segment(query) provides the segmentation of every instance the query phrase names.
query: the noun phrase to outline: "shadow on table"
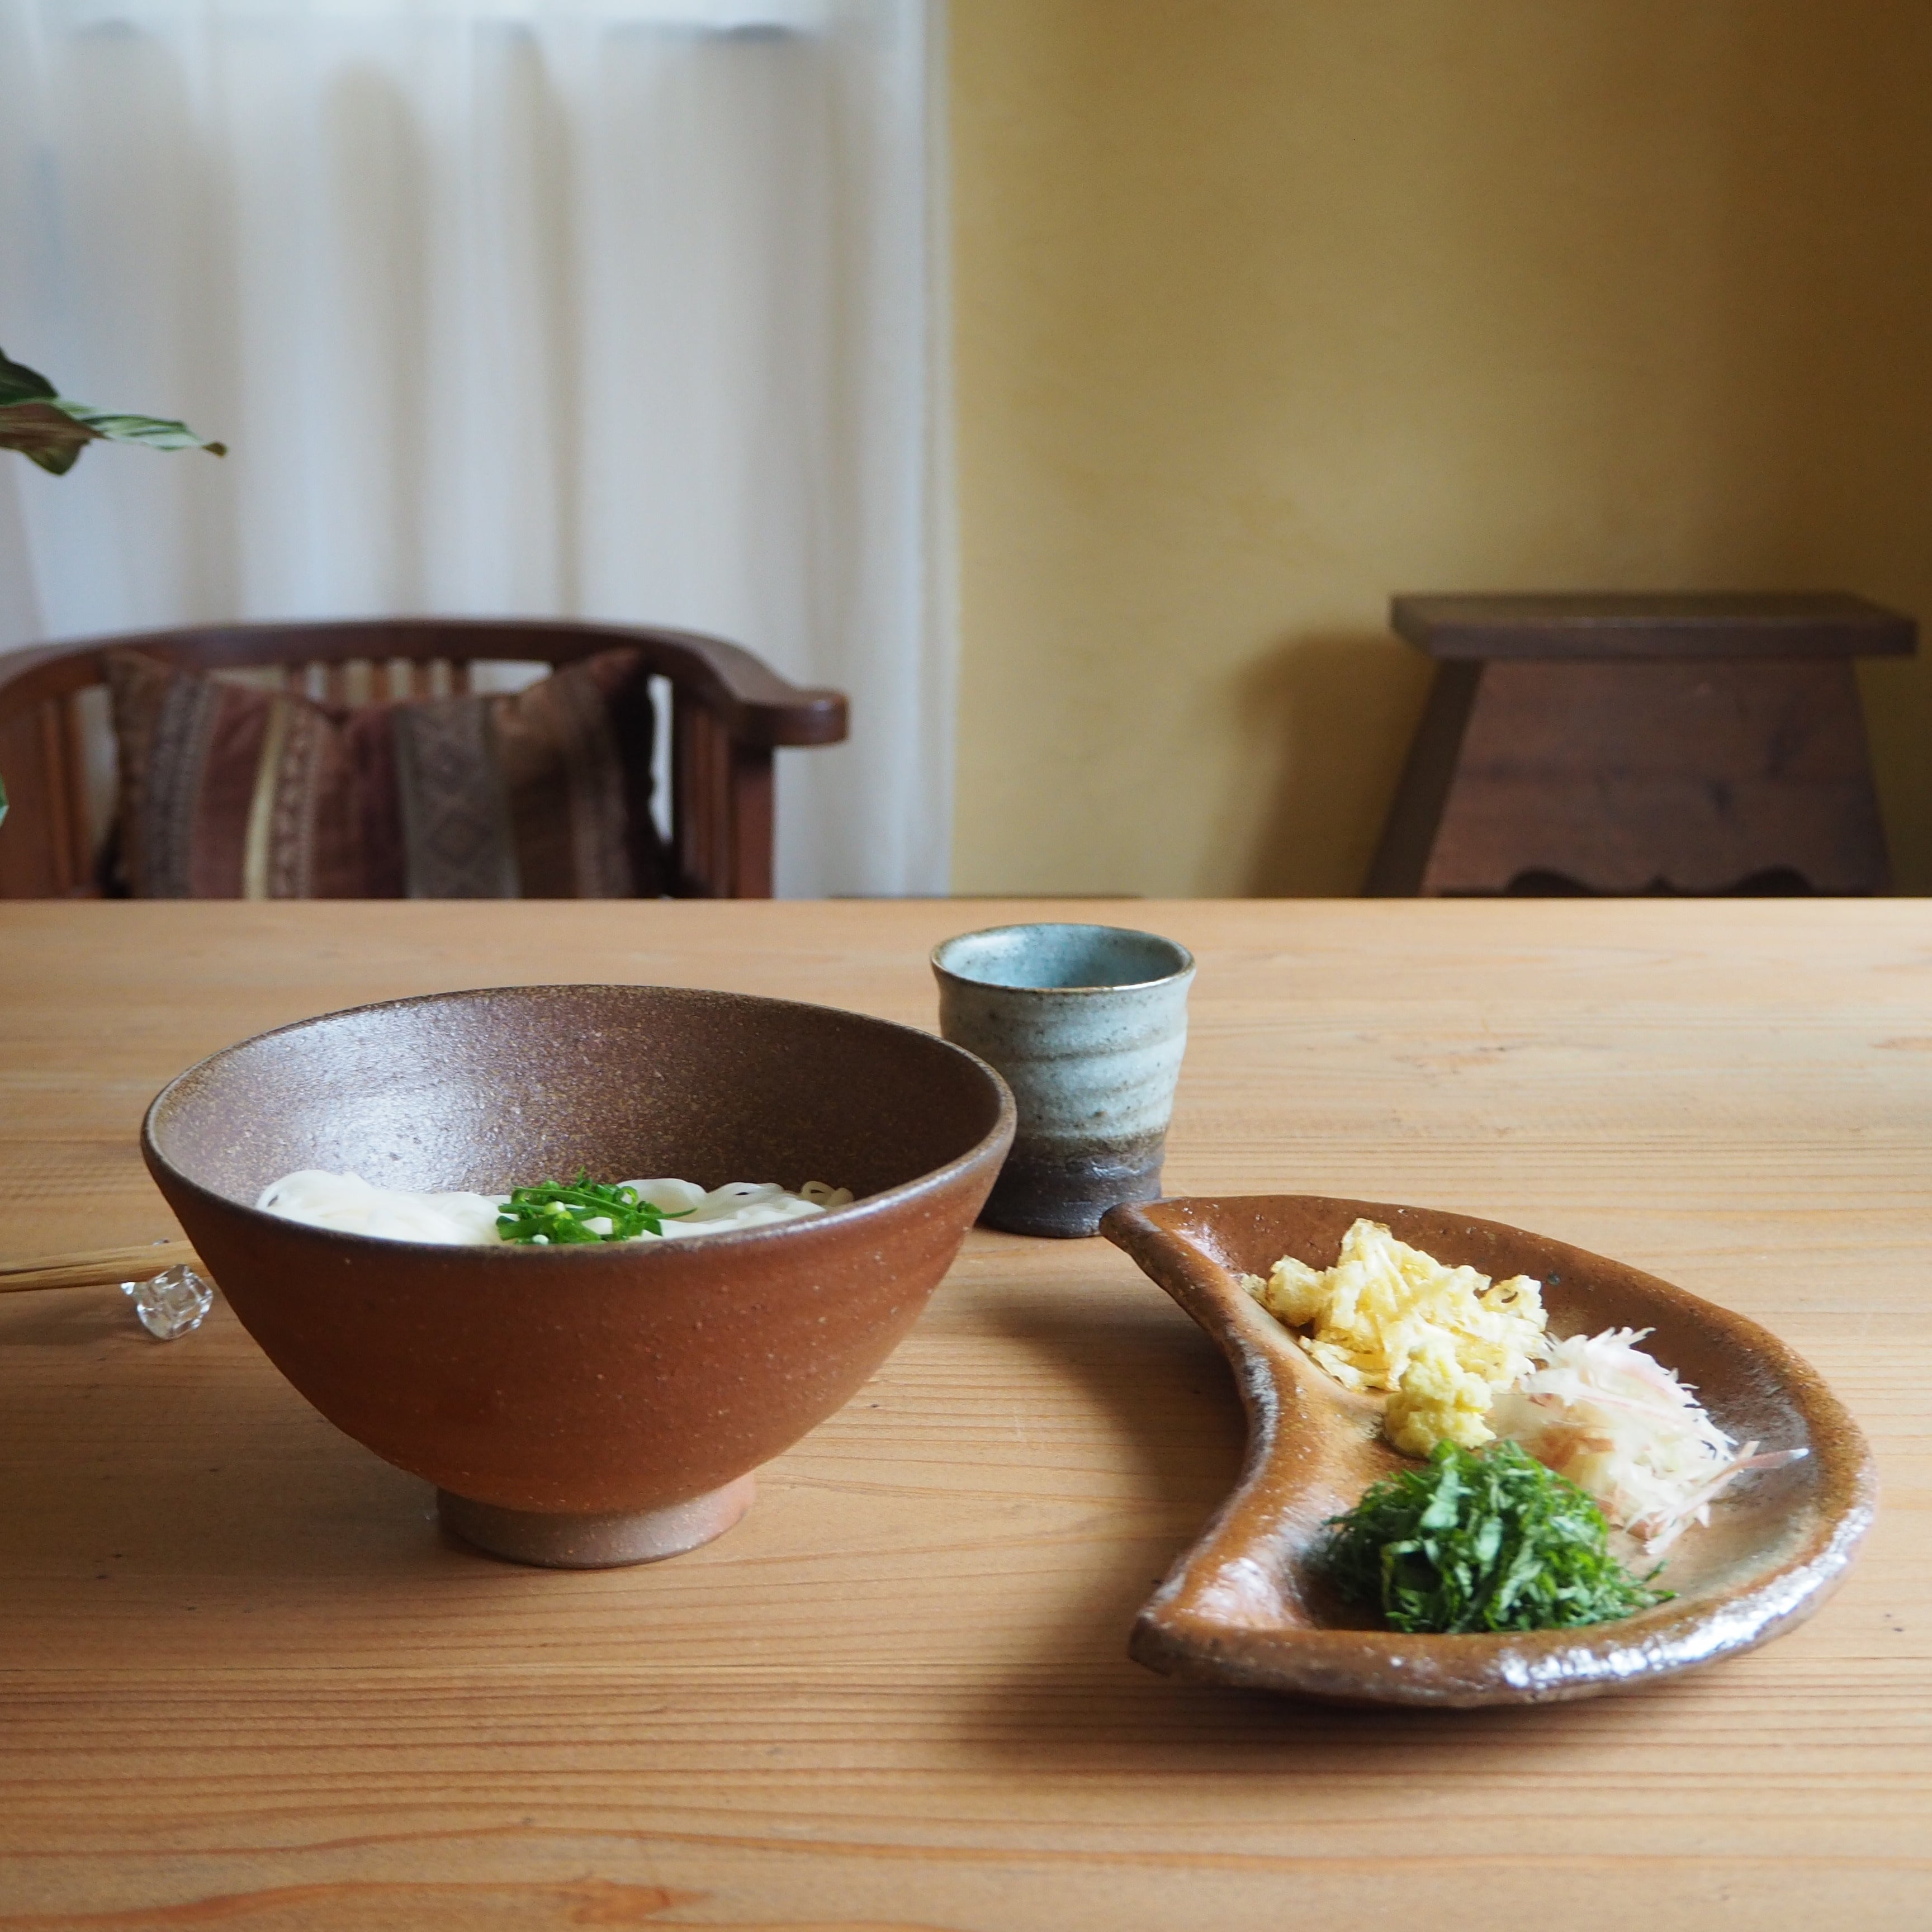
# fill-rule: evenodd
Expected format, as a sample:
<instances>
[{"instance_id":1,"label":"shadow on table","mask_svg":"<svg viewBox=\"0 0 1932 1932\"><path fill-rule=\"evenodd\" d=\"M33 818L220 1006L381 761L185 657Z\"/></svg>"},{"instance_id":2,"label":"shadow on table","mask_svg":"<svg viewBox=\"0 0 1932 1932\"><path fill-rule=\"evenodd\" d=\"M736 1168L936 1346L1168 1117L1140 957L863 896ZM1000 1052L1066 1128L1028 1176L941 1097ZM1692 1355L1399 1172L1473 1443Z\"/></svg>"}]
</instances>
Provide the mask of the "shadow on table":
<instances>
[{"instance_id":1,"label":"shadow on table","mask_svg":"<svg viewBox=\"0 0 1932 1932\"><path fill-rule=\"evenodd\" d=\"M200 1329L166 1343L144 1334L124 1298L109 1289L44 1294L29 1308L0 1308L0 1359L9 1360L4 1446L12 1477L9 1508L0 1517L0 1574L56 1592L83 1582L135 1582L164 1592L192 1578L230 1592L320 1576L374 1589L420 1569L425 1546L434 1543L430 1486L370 1456L329 1425L260 1360L220 1302Z\"/></svg>"}]
</instances>

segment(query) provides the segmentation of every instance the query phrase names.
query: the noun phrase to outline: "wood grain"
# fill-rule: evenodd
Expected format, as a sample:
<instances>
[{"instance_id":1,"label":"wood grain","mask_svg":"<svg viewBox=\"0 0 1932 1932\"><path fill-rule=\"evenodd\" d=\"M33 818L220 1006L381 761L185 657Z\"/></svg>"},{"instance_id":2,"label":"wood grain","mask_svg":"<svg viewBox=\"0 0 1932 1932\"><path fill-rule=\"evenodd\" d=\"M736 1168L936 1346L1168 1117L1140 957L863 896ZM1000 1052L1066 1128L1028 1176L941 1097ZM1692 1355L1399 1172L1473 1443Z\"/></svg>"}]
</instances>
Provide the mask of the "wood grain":
<instances>
[{"instance_id":1,"label":"wood grain","mask_svg":"<svg viewBox=\"0 0 1932 1932\"><path fill-rule=\"evenodd\" d=\"M1202 961L1167 1174L1173 1191L1309 1190L1457 1207L1618 1256L1764 1322L1826 1373L1873 1438L1885 1487L1880 1521L1852 1579L1814 1622L1758 1654L1639 1696L1510 1713L1348 1712L1157 1679L1124 1658L1134 1610L1228 1487L1241 1449L1235 1397L1205 1340L1112 1247L978 1233L914 1334L850 1407L764 1472L752 1515L717 1544L655 1568L570 1575L512 1569L437 1540L428 1490L337 1435L278 1378L223 1307L181 1342L150 1342L117 1294L17 1295L0 1301L0 1932L93 1928L382 1928L662 1925L1119 1932L1144 1928L1547 1927L1554 1912L1658 1929L1922 1927L1932 1892L1931 1376L1932 910L1916 902L1204 904L10 904L0 915L0 1255L146 1241L176 1233L132 1150L141 1108L166 1078L216 1046L308 1012L400 993L565 977L698 983L817 1000L930 1024L932 943L1007 917L1114 918L1180 938Z\"/></svg>"}]
</instances>

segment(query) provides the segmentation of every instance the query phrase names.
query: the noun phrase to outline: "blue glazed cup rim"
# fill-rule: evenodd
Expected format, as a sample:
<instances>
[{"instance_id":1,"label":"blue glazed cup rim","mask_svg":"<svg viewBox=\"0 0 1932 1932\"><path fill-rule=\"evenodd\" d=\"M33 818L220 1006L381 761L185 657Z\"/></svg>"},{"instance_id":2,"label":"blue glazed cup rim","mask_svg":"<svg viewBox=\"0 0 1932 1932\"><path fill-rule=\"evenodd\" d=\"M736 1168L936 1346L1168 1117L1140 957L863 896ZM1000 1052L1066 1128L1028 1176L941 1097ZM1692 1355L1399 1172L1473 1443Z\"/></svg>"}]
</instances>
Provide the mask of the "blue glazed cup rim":
<instances>
[{"instance_id":1,"label":"blue glazed cup rim","mask_svg":"<svg viewBox=\"0 0 1932 1932\"><path fill-rule=\"evenodd\" d=\"M936 976L964 985L1012 993L1040 995L1102 995L1151 989L1192 976L1197 968L1190 950L1169 937L1139 929L1082 922L1044 921L1016 922L952 935L934 946L928 958ZM1143 942L1169 950L1178 962L1172 970L1146 980L1075 985L1026 985L986 979L949 964L945 956L951 950L976 940L987 940L1008 935L1046 932L1097 934Z\"/></svg>"}]
</instances>

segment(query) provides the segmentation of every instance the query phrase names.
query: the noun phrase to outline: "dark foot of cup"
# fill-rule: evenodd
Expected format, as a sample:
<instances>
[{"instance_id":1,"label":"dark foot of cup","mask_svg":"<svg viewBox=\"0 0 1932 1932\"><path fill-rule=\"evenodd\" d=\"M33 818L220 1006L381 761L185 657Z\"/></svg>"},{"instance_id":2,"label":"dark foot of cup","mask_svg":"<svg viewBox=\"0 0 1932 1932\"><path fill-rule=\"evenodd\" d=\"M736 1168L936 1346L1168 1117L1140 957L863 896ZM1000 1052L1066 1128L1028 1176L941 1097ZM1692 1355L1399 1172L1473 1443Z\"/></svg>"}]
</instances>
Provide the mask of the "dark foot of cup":
<instances>
[{"instance_id":1,"label":"dark foot of cup","mask_svg":"<svg viewBox=\"0 0 1932 1932\"><path fill-rule=\"evenodd\" d=\"M1159 1198L1164 1144L1163 1136L1138 1146L1112 1147L1092 1154L1057 1153L1044 1156L1016 1148L1004 1167L980 1218L982 1224L1012 1232L1054 1238L1078 1238L1094 1235L1107 1209L1121 1202L1149 1201Z\"/></svg>"},{"instance_id":2,"label":"dark foot of cup","mask_svg":"<svg viewBox=\"0 0 1932 1932\"><path fill-rule=\"evenodd\" d=\"M568 1515L518 1510L482 1503L439 1490L438 1513L443 1526L464 1540L494 1556L537 1566L580 1568L616 1567L656 1561L682 1553L720 1536L744 1514L754 1496L754 1478L749 1473L712 1492L666 1508L640 1512Z\"/></svg>"}]
</instances>

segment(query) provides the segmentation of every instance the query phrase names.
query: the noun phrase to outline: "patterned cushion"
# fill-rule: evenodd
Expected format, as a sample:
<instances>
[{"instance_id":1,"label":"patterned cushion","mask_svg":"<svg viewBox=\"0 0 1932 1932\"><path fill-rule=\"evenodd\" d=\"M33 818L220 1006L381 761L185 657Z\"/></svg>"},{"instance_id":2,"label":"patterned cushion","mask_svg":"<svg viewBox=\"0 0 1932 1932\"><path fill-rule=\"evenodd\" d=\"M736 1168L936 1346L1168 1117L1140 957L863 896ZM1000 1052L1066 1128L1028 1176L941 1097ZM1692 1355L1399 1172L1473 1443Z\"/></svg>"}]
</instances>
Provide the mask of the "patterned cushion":
<instances>
[{"instance_id":1,"label":"patterned cushion","mask_svg":"<svg viewBox=\"0 0 1932 1932\"><path fill-rule=\"evenodd\" d=\"M515 694L469 694L364 707L323 704L176 670L135 651L111 651L106 659L121 771L117 861L119 889L142 898L554 898L653 896L662 890L666 868L650 812L652 712L647 676L636 652L617 649L570 665Z\"/></svg>"}]
</instances>

